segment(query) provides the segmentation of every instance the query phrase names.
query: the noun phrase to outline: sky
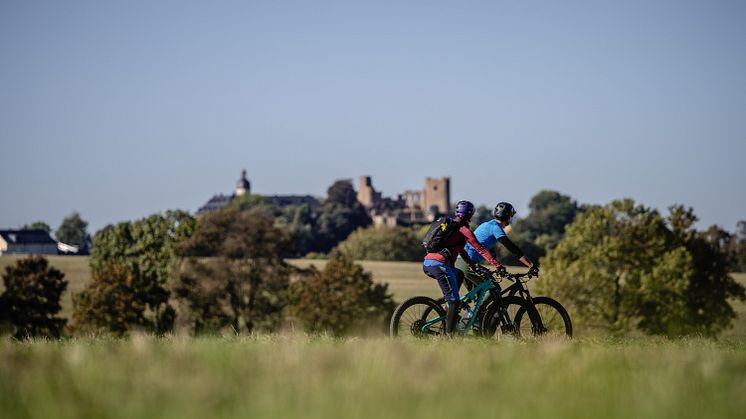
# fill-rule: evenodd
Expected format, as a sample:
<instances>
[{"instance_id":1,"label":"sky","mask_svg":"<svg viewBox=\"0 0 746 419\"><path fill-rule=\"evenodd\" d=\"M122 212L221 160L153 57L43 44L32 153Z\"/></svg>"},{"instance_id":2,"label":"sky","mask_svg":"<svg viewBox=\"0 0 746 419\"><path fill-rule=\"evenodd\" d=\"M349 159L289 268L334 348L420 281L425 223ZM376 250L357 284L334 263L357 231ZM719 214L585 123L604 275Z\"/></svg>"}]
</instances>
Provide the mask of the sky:
<instances>
[{"instance_id":1,"label":"sky","mask_svg":"<svg viewBox=\"0 0 746 419\"><path fill-rule=\"evenodd\" d=\"M742 1L416 1L66 1L0 0L0 229L42 220L55 229L66 215L78 210L93 232L110 223L132 220L169 209L196 210L215 193L230 193L245 168L255 194L311 194L322 198L334 180L371 175L374 187L388 196L423 187L425 177L451 176L451 200L466 199L489 206L508 200L525 216L530 198L541 189L557 190L583 203L602 204L625 197L662 210L675 203L693 207L703 228L714 223L732 232L746 216L746 4Z\"/></svg>"}]
</instances>

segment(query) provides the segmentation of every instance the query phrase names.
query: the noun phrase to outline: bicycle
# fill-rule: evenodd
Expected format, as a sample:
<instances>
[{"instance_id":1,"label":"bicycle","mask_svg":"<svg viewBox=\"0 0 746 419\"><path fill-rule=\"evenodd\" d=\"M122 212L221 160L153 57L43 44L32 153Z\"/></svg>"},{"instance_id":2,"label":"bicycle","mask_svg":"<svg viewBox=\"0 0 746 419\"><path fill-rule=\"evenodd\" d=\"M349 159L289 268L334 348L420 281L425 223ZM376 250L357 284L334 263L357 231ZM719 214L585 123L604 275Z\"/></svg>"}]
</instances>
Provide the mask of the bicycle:
<instances>
[{"instance_id":1,"label":"bicycle","mask_svg":"<svg viewBox=\"0 0 746 419\"><path fill-rule=\"evenodd\" d=\"M480 275L484 280L466 293L461 299L464 310L469 310L471 315L462 314L456 328L459 335L466 335L471 331L480 336L494 336L499 327L501 333L518 337L529 334L535 336L558 332L570 337L572 336L572 324L568 313L558 302L548 297L540 297L532 298L524 284L538 274L531 272L524 274L500 274L488 270L489 274ZM417 296L404 301L395 310L390 323L390 333L393 338L407 332L416 337L445 335L445 302L443 298L437 300L424 296ZM499 284L504 277L514 283L503 290ZM467 305L473 302L473 308Z\"/></svg>"}]
</instances>

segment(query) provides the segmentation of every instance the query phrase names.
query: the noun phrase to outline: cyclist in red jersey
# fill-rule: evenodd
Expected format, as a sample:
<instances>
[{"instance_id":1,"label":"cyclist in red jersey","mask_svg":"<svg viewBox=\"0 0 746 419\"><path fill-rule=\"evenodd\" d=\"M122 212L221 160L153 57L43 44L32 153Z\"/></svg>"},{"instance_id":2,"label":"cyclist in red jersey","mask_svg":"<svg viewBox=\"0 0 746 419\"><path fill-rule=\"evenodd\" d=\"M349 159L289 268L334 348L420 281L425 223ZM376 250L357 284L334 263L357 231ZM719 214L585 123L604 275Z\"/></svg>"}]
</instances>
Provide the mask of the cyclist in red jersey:
<instances>
[{"instance_id":1,"label":"cyclist in red jersey","mask_svg":"<svg viewBox=\"0 0 746 419\"><path fill-rule=\"evenodd\" d=\"M474 262L463 249L467 242L483 257L498 270L505 269L486 248L480 244L469 227L469 223L474 212L474 205L468 201L459 201L456 206L454 221L457 223L456 229L445 239L445 248L437 253L429 253L424 257L423 269L424 273L437 280L448 306L446 318L446 334L452 336L455 329L460 302L459 291L461 271L453 266L459 254L472 270L479 272L483 272L487 269Z\"/></svg>"}]
</instances>

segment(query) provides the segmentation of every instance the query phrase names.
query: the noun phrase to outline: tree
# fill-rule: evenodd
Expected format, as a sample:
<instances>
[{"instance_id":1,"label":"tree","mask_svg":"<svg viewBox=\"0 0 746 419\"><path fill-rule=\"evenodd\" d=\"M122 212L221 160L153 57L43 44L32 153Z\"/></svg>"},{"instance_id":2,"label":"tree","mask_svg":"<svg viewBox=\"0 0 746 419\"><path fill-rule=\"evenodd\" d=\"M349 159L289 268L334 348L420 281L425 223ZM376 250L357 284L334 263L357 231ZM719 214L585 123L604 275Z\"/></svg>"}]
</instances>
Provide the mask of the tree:
<instances>
[{"instance_id":1,"label":"tree","mask_svg":"<svg viewBox=\"0 0 746 419\"><path fill-rule=\"evenodd\" d=\"M735 314L727 301L730 297L744 298L744 290L721 268L727 261L722 251L704 238L705 234L693 231L693 214L674 209L669 220L664 219L657 211L636 204L627 198L602 207L590 208L567 227L565 236L554 249L550 250L543 262L544 274L541 281L537 282L537 292L548 294L569 305L575 319L589 327L598 327L620 335L635 329L652 334L663 334L671 336L696 333L714 335L729 326Z\"/></svg>"},{"instance_id":2,"label":"tree","mask_svg":"<svg viewBox=\"0 0 746 419\"><path fill-rule=\"evenodd\" d=\"M399 261L414 261L421 260L426 252L421 244L422 238L416 235L411 229L398 227L369 227L354 231L349 237L338 245L337 250L348 257L354 260Z\"/></svg>"},{"instance_id":3,"label":"tree","mask_svg":"<svg viewBox=\"0 0 746 419\"><path fill-rule=\"evenodd\" d=\"M79 254L87 254L90 240L90 236L87 232L88 223L82 219L78 212L74 212L64 219L55 234L56 239L61 242L78 247L80 250Z\"/></svg>"},{"instance_id":4,"label":"tree","mask_svg":"<svg viewBox=\"0 0 746 419\"><path fill-rule=\"evenodd\" d=\"M306 279L294 282L291 292L291 313L300 321L308 332L321 332L326 331L338 336L357 330L365 332L372 327L377 330L389 317L395 305L388 291L388 284L374 284L371 275L363 270L361 266L356 264L348 257L338 252L333 252L329 261L321 272L313 271Z\"/></svg>"},{"instance_id":5,"label":"tree","mask_svg":"<svg viewBox=\"0 0 746 419\"><path fill-rule=\"evenodd\" d=\"M691 273L686 298L686 321L696 327L698 332L708 335L714 335L729 327L736 315L728 300L732 298L746 299L745 289L728 275L733 264L732 257L728 250L728 245L731 238L730 234L714 225L703 231L698 231L693 228L697 220L692 208L676 205L669 208L670 212L669 222L674 235L674 243L685 248L692 257Z\"/></svg>"},{"instance_id":6,"label":"tree","mask_svg":"<svg viewBox=\"0 0 746 419\"><path fill-rule=\"evenodd\" d=\"M168 305L169 295L167 283L178 261L175 245L190 236L194 228L195 220L188 213L181 211L168 211L163 214L157 214L132 222L126 222L107 226L94 236L90 263L93 275L101 277L104 284L89 292L92 304L98 304L115 297L105 295L109 291L118 293L126 300L116 306L127 312L130 304L138 310L143 306L142 316L133 316L123 313L111 319L136 319L132 326L161 334L171 329L174 318L174 309ZM131 278L127 283L128 291L124 294L120 289L106 286L106 275Z\"/></svg>"},{"instance_id":7,"label":"tree","mask_svg":"<svg viewBox=\"0 0 746 419\"><path fill-rule=\"evenodd\" d=\"M5 322L10 323L15 330L14 337L20 339L39 336L59 338L67 320L55 316L61 310L60 298L68 284L64 277L64 273L50 266L45 258L38 256L31 256L17 261L14 265L6 267L3 279L5 290L0 297L0 323Z\"/></svg>"},{"instance_id":8,"label":"tree","mask_svg":"<svg viewBox=\"0 0 746 419\"><path fill-rule=\"evenodd\" d=\"M113 259L101 263L92 273L91 281L81 293L74 295L73 330L77 333L83 333L105 331L121 336L133 329L153 330L153 322L146 317L147 304L139 293L138 284L138 279L130 267L121 260Z\"/></svg>"},{"instance_id":9,"label":"tree","mask_svg":"<svg viewBox=\"0 0 746 419\"><path fill-rule=\"evenodd\" d=\"M248 211L254 209L260 210L265 214L274 219L274 226L289 236L291 245L282 251L284 257L302 257L317 247L318 236L315 231L316 220L317 216L308 204L290 205L282 206L270 203L266 198L256 195L247 194L236 198L229 204L229 209L240 211Z\"/></svg>"},{"instance_id":10,"label":"tree","mask_svg":"<svg viewBox=\"0 0 746 419\"><path fill-rule=\"evenodd\" d=\"M274 221L259 209L240 212L234 208L207 214L198 220L194 234L179 246L180 255L183 257L171 288L181 314L195 334L220 330L229 327L236 333L252 333L257 329L272 330L279 326L286 299L289 277L293 270L282 260L282 253L289 244L285 234L273 226Z\"/></svg>"},{"instance_id":11,"label":"tree","mask_svg":"<svg viewBox=\"0 0 746 419\"><path fill-rule=\"evenodd\" d=\"M746 220L740 220L737 225L737 230L729 244L729 251L732 256L733 269L739 272L746 272Z\"/></svg>"},{"instance_id":12,"label":"tree","mask_svg":"<svg viewBox=\"0 0 746 419\"><path fill-rule=\"evenodd\" d=\"M365 208L357 200L355 191L350 181L346 180L338 180L329 188L327 193L328 197L322 204L316 225L319 238L315 251L326 253L340 242L348 237L356 229L370 225L372 221Z\"/></svg>"},{"instance_id":13,"label":"tree","mask_svg":"<svg viewBox=\"0 0 746 419\"><path fill-rule=\"evenodd\" d=\"M542 249L544 253L556 246L564 234L566 226L572 222L580 211L580 207L571 198L556 191L542 190L533 196L529 204L530 213L524 218L518 220L515 224L516 233L519 237L518 241L532 242Z\"/></svg>"},{"instance_id":14,"label":"tree","mask_svg":"<svg viewBox=\"0 0 746 419\"><path fill-rule=\"evenodd\" d=\"M492 220L494 217L493 210L484 205L479 205L477 208L471 223L473 229L479 225L485 222Z\"/></svg>"},{"instance_id":15,"label":"tree","mask_svg":"<svg viewBox=\"0 0 746 419\"><path fill-rule=\"evenodd\" d=\"M35 222L30 224L26 224L21 227L21 230L42 230L48 233L51 233L51 227L46 223L42 221L37 221Z\"/></svg>"}]
</instances>

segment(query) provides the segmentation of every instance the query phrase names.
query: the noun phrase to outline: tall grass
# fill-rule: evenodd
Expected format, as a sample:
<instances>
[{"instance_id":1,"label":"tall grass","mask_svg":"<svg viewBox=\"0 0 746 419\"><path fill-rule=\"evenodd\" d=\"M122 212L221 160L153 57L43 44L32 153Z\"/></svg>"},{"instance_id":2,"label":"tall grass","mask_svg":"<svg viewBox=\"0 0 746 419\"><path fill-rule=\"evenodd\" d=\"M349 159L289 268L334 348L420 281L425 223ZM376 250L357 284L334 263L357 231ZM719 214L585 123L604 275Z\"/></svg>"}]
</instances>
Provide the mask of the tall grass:
<instances>
[{"instance_id":1,"label":"tall grass","mask_svg":"<svg viewBox=\"0 0 746 419\"><path fill-rule=\"evenodd\" d=\"M153 338L139 335L123 341L103 338L49 342L0 342L0 413L6 418L290 418L410 418L414 417L589 418L705 418L742 417L746 407L746 344L694 339L670 340L648 338L636 340L503 340L499 342L475 339L406 341L385 339L337 339L291 335L232 338Z\"/></svg>"}]
</instances>

